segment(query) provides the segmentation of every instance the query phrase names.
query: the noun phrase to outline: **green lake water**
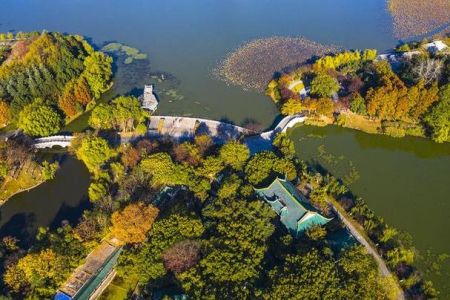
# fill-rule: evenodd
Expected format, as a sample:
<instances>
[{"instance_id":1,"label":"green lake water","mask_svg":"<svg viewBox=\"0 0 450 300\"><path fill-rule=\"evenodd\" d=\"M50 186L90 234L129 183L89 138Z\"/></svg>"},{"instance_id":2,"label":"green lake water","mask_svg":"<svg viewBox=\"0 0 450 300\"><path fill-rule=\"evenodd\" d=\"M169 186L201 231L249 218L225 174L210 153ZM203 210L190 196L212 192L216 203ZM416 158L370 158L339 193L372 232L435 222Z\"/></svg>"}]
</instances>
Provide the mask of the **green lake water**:
<instances>
[{"instance_id":1,"label":"green lake water","mask_svg":"<svg viewBox=\"0 0 450 300\"><path fill-rule=\"evenodd\" d=\"M301 126L291 130L290 135L295 143L298 156L303 160L318 163L337 176L343 178L353 170L359 174L359 178L350 185L352 192L365 200L373 211L384 218L388 224L411 234L415 245L424 257L427 250L431 250L435 254L450 253L450 236L447 232L450 226L450 183L449 179L450 163L450 144L437 144L424 139L416 138L406 138L398 139L386 136L376 135L371 135L354 130L346 129L335 126L328 126L323 128L307 126ZM436 281L444 295L450 295L450 287L448 283L450 265L448 261L439 276L430 276ZM430 262L423 259L423 264Z\"/></svg>"},{"instance_id":2,"label":"green lake water","mask_svg":"<svg viewBox=\"0 0 450 300\"><path fill-rule=\"evenodd\" d=\"M119 67L115 80L114 92L137 94L141 91L145 83L155 83L157 92L164 91L157 114L189 115L217 119L227 119L239 124L251 119L265 126L270 126L277 115L277 109L265 95L226 84L214 78L212 71L226 55L244 43L253 39L274 36L300 36L325 44L332 44L346 48L376 48L381 51L392 48L397 42L393 36L392 20L386 8L386 0L182 0L69 0L1 0L0 5L0 31L19 31L46 30L83 34L100 48L107 42L118 42L137 48L148 55L149 61L136 61L129 65ZM393 225L412 234L416 245L420 250L433 249L438 252L450 252L450 236L447 232L450 227L450 179L450 145L437 145L427 140L410 138L400 139L365 134L335 127L317 128L300 127L292 132L301 158L307 159L320 156L329 159L331 154L340 161L327 167L334 173L342 177L350 170L349 160L361 178L351 186L355 193L363 197L374 211ZM12 219L32 214L36 224L43 225L59 222L61 207L75 207L85 199L89 178L87 171L76 160L68 160L55 179L30 192L15 196L0 209L2 225L13 224ZM158 80L163 72L170 79L163 82ZM1 229L10 228L9 233L21 228L10 225ZM68 129L75 130L80 126L75 123ZM441 291L446 286L439 280Z\"/></svg>"}]
</instances>

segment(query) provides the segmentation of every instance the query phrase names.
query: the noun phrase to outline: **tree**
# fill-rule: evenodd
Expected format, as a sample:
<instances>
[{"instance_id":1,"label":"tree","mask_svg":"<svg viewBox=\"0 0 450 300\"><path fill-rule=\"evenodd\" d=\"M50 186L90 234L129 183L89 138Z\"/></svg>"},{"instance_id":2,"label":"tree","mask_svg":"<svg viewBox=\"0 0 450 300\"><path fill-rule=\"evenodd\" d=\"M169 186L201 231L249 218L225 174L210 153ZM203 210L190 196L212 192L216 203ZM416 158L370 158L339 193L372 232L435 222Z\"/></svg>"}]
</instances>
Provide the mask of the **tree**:
<instances>
[{"instance_id":1,"label":"tree","mask_svg":"<svg viewBox=\"0 0 450 300\"><path fill-rule=\"evenodd\" d=\"M354 113L364 116L368 115L367 114L367 110L366 105L364 99L360 94L356 93L355 93L353 94L352 94L350 102L350 110Z\"/></svg>"},{"instance_id":2,"label":"tree","mask_svg":"<svg viewBox=\"0 0 450 300\"><path fill-rule=\"evenodd\" d=\"M201 221L195 214L189 213L187 214L170 214L169 216L156 220L150 233L148 242L140 246L124 249L124 253L120 257L117 269L120 275L127 276L138 277L141 283L147 283L149 280L161 278L167 273L164 263L162 255L165 251L177 243L186 240L195 240L202 236L205 230Z\"/></svg>"},{"instance_id":3,"label":"tree","mask_svg":"<svg viewBox=\"0 0 450 300\"><path fill-rule=\"evenodd\" d=\"M312 80L311 85L311 93L319 97L330 97L332 96L339 91L340 87L340 86L336 79L326 74L322 73L320 73Z\"/></svg>"},{"instance_id":4,"label":"tree","mask_svg":"<svg viewBox=\"0 0 450 300\"><path fill-rule=\"evenodd\" d=\"M295 155L295 146L293 141L288 137L286 133L279 133L275 138L272 144L279 150L281 154L289 158L293 158Z\"/></svg>"},{"instance_id":5,"label":"tree","mask_svg":"<svg viewBox=\"0 0 450 300\"><path fill-rule=\"evenodd\" d=\"M175 244L170 248L163 252L162 257L164 265L167 270L177 274L181 273L186 271L197 264L200 259L200 254L201 246L199 242L191 240L185 240Z\"/></svg>"},{"instance_id":6,"label":"tree","mask_svg":"<svg viewBox=\"0 0 450 300\"><path fill-rule=\"evenodd\" d=\"M433 140L437 142L441 143L448 140L450 136L450 83L441 88L439 96L440 99L438 103L432 108L430 112L425 115L424 121L431 130Z\"/></svg>"},{"instance_id":7,"label":"tree","mask_svg":"<svg viewBox=\"0 0 450 300\"><path fill-rule=\"evenodd\" d=\"M303 105L301 100L293 98L289 98L281 107L281 113L284 115L294 115L300 113L305 109Z\"/></svg>"},{"instance_id":8,"label":"tree","mask_svg":"<svg viewBox=\"0 0 450 300\"><path fill-rule=\"evenodd\" d=\"M83 74L87 82L94 97L97 98L108 88L109 81L113 72L111 67L112 63L112 58L106 55L101 52L93 52L90 56L86 57L84 63L85 69Z\"/></svg>"},{"instance_id":9,"label":"tree","mask_svg":"<svg viewBox=\"0 0 450 300\"><path fill-rule=\"evenodd\" d=\"M327 233L325 228L321 226L312 226L306 231L306 235L312 240L316 241L321 240L325 237Z\"/></svg>"},{"instance_id":10,"label":"tree","mask_svg":"<svg viewBox=\"0 0 450 300\"><path fill-rule=\"evenodd\" d=\"M257 185L269 179L272 180L276 176L281 177L285 177L289 180L295 179L296 175L296 170L295 166L289 159L283 158L279 158L272 152L265 151L256 154L252 158L247 164L245 168L245 174L248 181L252 184Z\"/></svg>"},{"instance_id":11,"label":"tree","mask_svg":"<svg viewBox=\"0 0 450 300\"><path fill-rule=\"evenodd\" d=\"M242 184L242 180L235 174L232 174L226 178L217 193L218 197L223 199L226 198L232 198L236 196L239 189Z\"/></svg>"},{"instance_id":12,"label":"tree","mask_svg":"<svg viewBox=\"0 0 450 300\"><path fill-rule=\"evenodd\" d=\"M114 116L113 107L109 105L103 104L99 104L93 109L88 121L90 126L95 129L112 129L114 126Z\"/></svg>"},{"instance_id":13,"label":"tree","mask_svg":"<svg viewBox=\"0 0 450 300\"><path fill-rule=\"evenodd\" d=\"M69 274L66 266L64 265L69 262L64 257L59 255L50 249L46 249L37 253L32 253L28 254L19 260L17 264L10 265L7 269L4 275L4 282L13 292L20 293L24 293L25 292L30 295L34 295L38 298L48 298L53 297L57 289L67 278Z\"/></svg>"},{"instance_id":14,"label":"tree","mask_svg":"<svg viewBox=\"0 0 450 300\"><path fill-rule=\"evenodd\" d=\"M115 155L115 151L109 147L107 141L99 137L85 137L81 142L80 147L76 150L76 154L77 158L83 161L87 167L91 172L98 172L102 165L111 158Z\"/></svg>"},{"instance_id":15,"label":"tree","mask_svg":"<svg viewBox=\"0 0 450 300\"><path fill-rule=\"evenodd\" d=\"M333 116L334 108L334 104L332 100L328 98L321 98L317 100L317 101L316 107L317 106L316 112L317 114L329 117L331 117Z\"/></svg>"},{"instance_id":16,"label":"tree","mask_svg":"<svg viewBox=\"0 0 450 300\"><path fill-rule=\"evenodd\" d=\"M113 113L113 117L115 125L122 131L127 132L135 129L135 126L145 121L148 116L148 112L141 108L139 101L136 97L130 96L120 96L115 99L112 102L114 106Z\"/></svg>"},{"instance_id":17,"label":"tree","mask_svg":"<svg viewBox=\"0 0 450 300\"><path fill-rule=\"evenodd\" d=\"M0 127L2 127L8 125L9 122L11 117L10 112L10 110L8 104L0 99Z\"/></svg>"},{"instance_id":18,"label":"tree","mask_svg":"<svg viewBox=\"0 0 450 300\"><path fill-rule=\"evenodd\" d=\"M271 221L275 214L268 205L260 201L252 201L232 199L226 200L217 199L212 203L204 208L203 213L206 223L211 225L208 231L210 236L203 258L193 268L177 275L185 292L193 299L212 299L216 298L229 299L246 299L259 276L262 269L262 262L268 247L267 243L275 229Z\"/></svg>"},{"instance_id":19,"label":"tree","mask_svg":"<svg viewBox=\"0 0 450 300\"><path fill-rule=\"evenodd\" d=\"M144 242L147 238L147 234L151 228L159 212L158 208L154 207L150 205L146 205L142 202L129 204L122 211L114 212L111 217L112 227L112 234L121 241L125 243L131 243L131 244Z\"/></svg>"},{"instance_id":20,"label":"tree","mask_svg":"<svg viewBox=\"0 0 450 300\"><path fill-rule=\"evenodd\" d=\"M102 181L95 181L90 184L88 189L88 193L89 199L92 202L96 202L103 198L107 195L108 191L108 186L106 182Z\"/></svg>"},{"instance_id":21,"label":"tree","mask_svg":"<svg viewBox=\"0 0 450 300\"><path fill-rule=\"evenodd\" d=\"M250 156L250 152L246 145L242 144L237 141L230 141L224 145L220 148L219 153L220 157L225 164L230 166L236 170L242 170L243 166Z\"/></svg>"},{"instance_id":22,"label":"tree","mask_svg":"<svg viewBox=\"0 0 450 300\"><path fill-rule=\"evenodd\" d=\"M56 172L59 166L58 162L49 163L48 161L44 161L42 164L43 169L42 170L42 174L44 179L47 180L54 179L55 175Z\"/></svg>"},{"instance_id":23,"label":"tree","mask_svg":"<svg viewBox=\"0 0 450 300\"><path fill-rule=\"evenodd\" d=\"M26 133L32 136L48 136L56 133L61 129L62 120L60 116L52 107L46 105L39 99L30 104L26 106L19 114L18 126Z\"/></svg>"},{"instance_id":24,"label":"tree","mask_svg":"<svg viewBox=\"0 0 450 300\"><path fill-rule=\"evenodd\" d=\"M323 257L317 250L312 250L304 255L288 255L282 265L269 272L270 284L268 291L263 298L267 299L340 299L340 284L339 275L334 263L331 259Z\"/></svg>"}]
</instances>

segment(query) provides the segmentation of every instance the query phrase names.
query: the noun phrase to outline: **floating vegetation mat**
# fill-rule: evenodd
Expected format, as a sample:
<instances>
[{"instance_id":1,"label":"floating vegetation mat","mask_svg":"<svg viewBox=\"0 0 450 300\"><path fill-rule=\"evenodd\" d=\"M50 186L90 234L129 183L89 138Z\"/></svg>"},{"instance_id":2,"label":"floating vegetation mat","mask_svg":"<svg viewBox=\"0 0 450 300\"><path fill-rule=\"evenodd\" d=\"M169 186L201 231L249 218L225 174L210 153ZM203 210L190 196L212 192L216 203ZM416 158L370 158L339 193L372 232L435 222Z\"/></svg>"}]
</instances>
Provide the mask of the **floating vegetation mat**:
<instances>
[{"instance_id":1,"label":"floating vegetation mat","mask_svg":"<svg viewBox=\"0 0 450 300\"><path fill-rule=\"evenodd\" d=\"M389 0L389 8L394 20L394 32L397 38L403 38L425 34L450 24L450 0Z\"/></svg>"},{"instance_id":2,"label":"floating vegetation mat","mask_svg":"<svg viewBox=\"0 0 450 300\"><path fill-rule=\"evenodd\" d=\"M102 51L109 53L119 53L126 56L125 60L124 61L125 64L129 64L133 62L134 60L138 60L147 59L147 55L145 53L141 53L138 49L127 46L120 43L109 43L102 48Z\"/></svg>"},{"instance_id":3,"label":"floating vegetation mat","mask_svg":"<svg viewBox=\"0 0 450 300\"><path fill-rule=\"evenodd\" d=\"M319 56L327 53L336 51L336 47L322 45L302 38L278 37L271 37L252 41L242 46L233 52L214 70L214 74L221 79L229 83L239 85L247 89L254 89L262 91L273 76L275 72L281 71L287 68L301 65L314 56Z\"/></svg>"}]
</instances>

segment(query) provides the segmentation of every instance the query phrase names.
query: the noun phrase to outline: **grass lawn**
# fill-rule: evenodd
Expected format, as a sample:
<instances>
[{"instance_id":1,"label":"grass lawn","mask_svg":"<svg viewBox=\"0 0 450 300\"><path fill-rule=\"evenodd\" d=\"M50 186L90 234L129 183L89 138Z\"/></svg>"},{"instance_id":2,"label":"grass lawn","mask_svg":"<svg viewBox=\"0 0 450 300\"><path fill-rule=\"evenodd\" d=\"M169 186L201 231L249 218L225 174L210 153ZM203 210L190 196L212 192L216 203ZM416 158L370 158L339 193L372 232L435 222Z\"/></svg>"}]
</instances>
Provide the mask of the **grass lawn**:
<instances>
[{"instance_id":1,"label":"grass lawn","mask_svg":"<svg viewBox=\"0 0 450 300\"><path fill-rule=\"evenodd\" d=\"M344 112L346 113L341 113L345 118L345 122L342 127L346 127L363 131L367 133L380 133L378 128L381 128L381 122L378 120L371 120L363 116L348 112Z\"/></svg>"},{"instance_id":2,"label":"grass lawn","mask_svg":"<svg viewBox=\"0 0 450 300\"><path fill-rule=\"evenodd\" d=\"M128 278L123 278L117 275L106 289L99 298L99 300L120 300L129 299L129 294L131 294L135 288L137 284L138 280L136 277Z\"/></svg>"},{"instance_id":3,"label":"grass lawn","mask_svg":"<svg viewBox=\"0 0 450 300\"><path fill-rule=\"evenodd\" d=\"M13 178L9 177L5 180L0 189L1 190L0 197L0 204L9 198L13 195L20 192L31 188L43 182L44 179L42 178L41 169L36 162L31 162L21 168L17 177Z\"/></svg>"}]
</instances>

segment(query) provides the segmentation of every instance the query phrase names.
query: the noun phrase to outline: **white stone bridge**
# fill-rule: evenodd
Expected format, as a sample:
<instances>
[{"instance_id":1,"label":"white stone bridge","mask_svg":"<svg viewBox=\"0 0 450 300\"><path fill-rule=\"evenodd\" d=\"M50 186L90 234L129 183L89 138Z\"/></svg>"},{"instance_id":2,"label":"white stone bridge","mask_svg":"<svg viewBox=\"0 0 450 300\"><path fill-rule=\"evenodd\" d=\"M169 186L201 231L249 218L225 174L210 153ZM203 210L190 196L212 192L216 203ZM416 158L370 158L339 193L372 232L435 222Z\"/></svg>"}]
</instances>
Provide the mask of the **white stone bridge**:
<instances>
[{"instance_id":1,"label":"white stone bridge","mask_svg":"<svg viewBox=\"0 0 450 300\"><path fill-rule=\"evenodd\" d=\"M73 138L73 136L67 135L59 135L55 136L51 136L39 138L34 139L34 146L39 149L48 148L52 148L53 146L68 147L70 144Z\"/></svg>"},{"instance_id":2,"label":"white stone bridge","mask_svg":"<svg viewBox=\"0 0 450 300\"><path fill-rule=\"evenodd\" d=\"M157 138L168 138L179 142L193 139L197 135L205 134L211 136L214 142L220 144L232 139L237 139L244 138L244 143L248 146L252 153L265 150L270 150L272 147L272 141L278 133L282 133L299 123L302 123L307 118L301 115L286 116L276 125L274 129L258 134L250 130L230 123L199 118L168 116L151 116L148 125L148 130L145 136ZM66 135L59 135L33 139L35 147L40 149L54 147L52 146L68 147L74 136ZM124 143L136 140L142 136L130 138L122 138L121 142Z\"/></svg>"}]
</instances>

